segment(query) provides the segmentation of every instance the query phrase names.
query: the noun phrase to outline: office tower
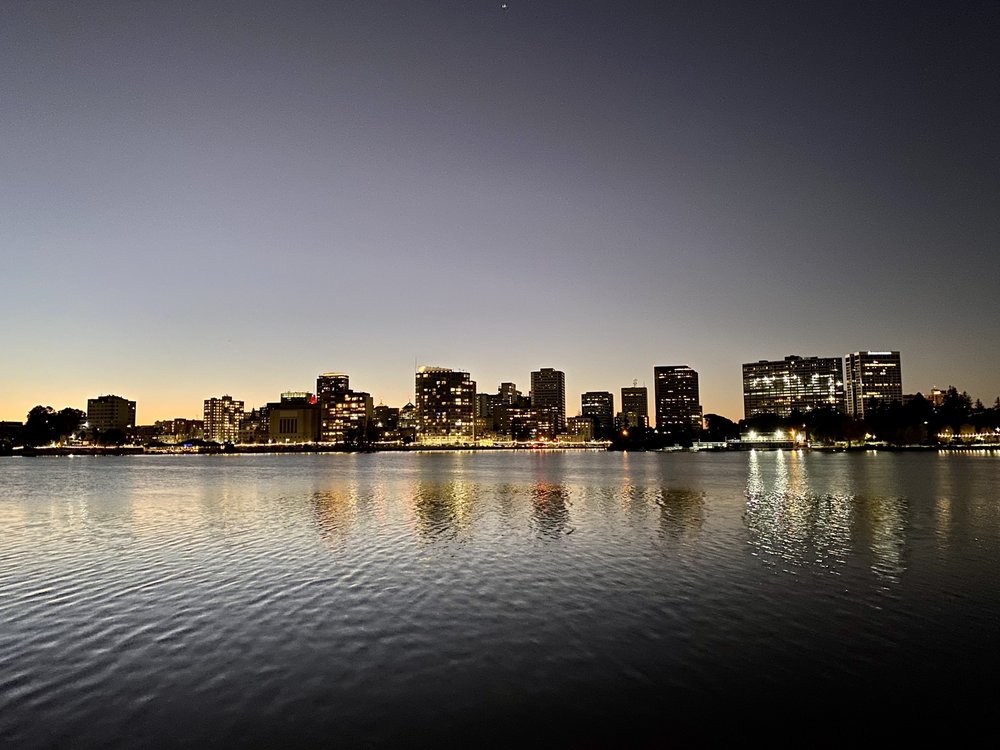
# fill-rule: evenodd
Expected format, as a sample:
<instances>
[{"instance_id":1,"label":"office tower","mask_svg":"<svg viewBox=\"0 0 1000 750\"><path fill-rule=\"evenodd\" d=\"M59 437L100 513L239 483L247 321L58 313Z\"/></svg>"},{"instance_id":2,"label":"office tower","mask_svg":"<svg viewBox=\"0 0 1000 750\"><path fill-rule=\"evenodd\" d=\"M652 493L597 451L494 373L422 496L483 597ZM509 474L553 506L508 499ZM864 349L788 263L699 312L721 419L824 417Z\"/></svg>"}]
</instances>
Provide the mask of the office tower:
<instances>
[{"instance_id":1,"label":"office tower","mask_svg":"<svg viewBox=\"0 0 1000 750\"><path fill-rule=\"evenodd\" d=\"M349 389L349 375L345 373L335 372L321 373L317 378L317 382L316 393L318 401L322 404L323 399L333 394L347 392Z\"/></svg>"},{"instance_id":2,"label":"office tower","mask_svg":"<svg viewBox=\"0 0 1000 750\"><path fill-rule=\"evenodd\" d=\"M845 385L847 409L849 414L857 418L864 418L866 413L872 406L902 401L902 385L900 355L899 351L864 351L845 355Z\"/></svg>"},{"instance_id":3,"label":"office tower","mask_svg":"<svg viewBox=\"0 0 1000 750\"><path fill-rule=\"evenodd\" d=\"M551 437L565 430L566 421L565 394L565 373L551 368L543 368L531 373L531 405L535 412L539 423L539 433L544 436Z\"/></svg>"},{"instance_id":4,"label":"office tower","mask_svg":"<svg viewBox=\"0 0 1000 750\"><path fill-rule=\"evenodd\" d=\"M229 394L217 398L213 397L204 401L204 433L205 439L222 443L236 443L239 439L240 429L244 415L244 401L234 400Z\"/></svg>"},{"instance_id":5,"label":"office tower","mask_svg":"<svg viewBox=\"0 0 1000 750\"><path fill-rule=\"evenodd\" d=\"M622 401L621 412L624 422L623 426L628 428L643 427L649 427L648 396L648 391L646 387L632 386L634 387L622 387L621 392Z\"/></svg>"},{"instance_id":6,"label":"office tower","mask_svg":"<svg viewBox=\"0 0 1000 750\"><path fill-rule=\"evenodd\" d=\"M654 392L656 416L656 429L661 433L682 436L695 436L701 431L702 413L700 402L698 373L687 365L677 366L658 366L654 368Z\"/></svg>"},{"instance_id":7,"label":"office tower","mask_svg":"<svg viewBox=\"0 0 1000 750\"><path fill-rule=\"evenodd\" d=\"M114 395L105 395L87 400L87 419L88 427L95 433L107 432L108 430L115 429L125 432L135 427L136 417L136 402Z\"/></svg>"},{"instance_id":8,"label":"office tower","mask_svg":"<svg viewBox=\"0 0 1000 750\"><path fill-rule=\"evenodd\" d=\"M613 394L609 392L586 392L581 395L581 412L582 416L590 418L593 426L593 435L598 439L610 438L614 429L614 413Z\"/></svg>"},{"instance_id":9,"label":"office tower","mask_svg":"<svg viewBox=\"0 0 1000 750\"><path fill-rule=\"evenodd\" d=\"M778 361L763 360L742 365L745 418L766 414L788 417L794 411L803 413L822 408L844 409L844 390L842 360L838 357L803 357L792 355Z\"/></svg>"},{"instance_id":10,"label":"office tower","mask_svg":"<svg viewBox=\"0 0 1000 750\"><path fill-rule=\"evenodd\" d=\"M439 367L423 366L418 369L415 375L415 402L417 421L417 438L420 443L435 444L467 443L475 440L475 415L476 385L468 373Z\"/></svg>"}]
</instances>

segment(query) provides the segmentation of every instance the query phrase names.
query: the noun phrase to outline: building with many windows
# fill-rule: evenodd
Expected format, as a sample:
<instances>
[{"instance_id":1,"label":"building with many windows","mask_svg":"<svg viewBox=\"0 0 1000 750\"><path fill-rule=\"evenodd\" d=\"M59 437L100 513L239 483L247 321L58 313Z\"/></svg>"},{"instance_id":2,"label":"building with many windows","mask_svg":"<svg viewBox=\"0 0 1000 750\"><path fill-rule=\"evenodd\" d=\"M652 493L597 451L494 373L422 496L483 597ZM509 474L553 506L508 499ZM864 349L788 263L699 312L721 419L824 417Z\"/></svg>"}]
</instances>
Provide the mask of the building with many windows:
<instances>
[{"instance_id":1,"label":"building with many windows","mask_svg":"<svg viewBox=\"0 0 1000 750\"><path fill-rule=\"evenodd\" d=\"M779 361L762 360L742 365L744 402L744 413L747 418L765 414L787 417L794 411L802 413L824 408L844 409L844 383L842 361L839 357L803 357L791 355Z\"/></svg>"},{"instance_id":2,"label":"building with many windows","mask_svg":"<svg viewBox=\"0 0 1000 750\"><path fill-rule=\"evenodd\" d=\"M686 364L676 366L658 366L654 368L654 394L657 431L664 434L686 437L696 436L700 433L702 424L702 408L700 404L699 383L698 373Z\"/></svg>"},{"instance_id":3,"label":"building with many windows","mask_svg":"<svg viewBox=\"0 0 1000 750\"><path fill-rule=\"evenodd\" d=\"M649 427L648 390L645 386L635 386L629 387L622 387L621 392L621 402L622 428Z\"/></svg>"},{"instance_id":4,"label":"building with many windows","mask_svg":"<svg viewBox=\"0 0 1000 750\"><path fill-rule=\"evenodd\" d=\"M898 351L860 351L845 355L845 396L848 413L857 418L864 418L866 411L874 405L903 402L900 355Z\"/></svg>"},{"instance_id":5,"label":"building with many windows","mask_svg":"<svg viewBox=\"0 0 1000 750\"><path fill-rule=\"evenodd\" d=\"M272 404L267 404L260 407L245 411L240 430L240 442L245 444L250 443L266 443L271 441L270 430L270 418L269 409Z\"/></svg>"},{"instance_id":6,"label":"building with many windows","mask_svg":"<svg viewBox=\"0 0 1000 750\"><path fill-rule=\"evenodd\" d=\"M369 428L374 416L374 403L370 393L352 391L349 386L349 377L346 373L330 372L319 375L317 379L317 396L320 412L320 441L339 444L365 442L371 437Z\"/></svg>"},{"instance_id":7,"label":"building with many windows","mask_svg":"<svg viewBox=\"0 0 1000 750\"><path fill-rule=\"evenodd\" d=\"M244 402L233 399L230 395L219 396L204 400L203 425L205 439L222 443L236 443L239 439L240 431L244 416Z\"/></svg>"},{"instance_id":8,"label":"building with many windows","mask_svg":"<svg viewBox=\"0 0 1000 750\"><path fill-rule=\"evenodd\" d=\"M415 403L417 427L417 441L426 444L458 444L472 442L475 438L475 418L476 384L471 379L469 373L440 367L421 366L415 374Z\"/></svg>"},{"instance_id":9,"label":"building with many windows","mask_svg":"<svg viewBox=\"0 0 1000 750\"><path fill-rule=\"evenodd\" d=\"M102 433L114 429L127 432L136 427L136 402L114 395L104 395L96 398L87 399L87 422L89 429L96 433Z\"/></svg>"},{"instance_id":10,"label":"building with many windows","mask_svg":"<svg viewBox=\"0 0 1000 750\"><path fill-rule=\"evenodd\" d=\"M204 421L184 418L176 418L171 420L158 420L153 424L158 430L158 437L165 442L174 443L181 443L188 440L201 439L204 434Z\"/></svg>"},{"instance_id":11,"label":"building with many windows","mask_svg":"<svg viewBox=\"0 0 1000 750\"><path fill-rule=\"evenodd\" d=\"M531 407L535 412L538 423L539 436L552 437L566 429L565 373L551 368L543 368L531 373Z\"/></svg>"},{"instance_id":12,"label":"building with many windows","mask_svg":"<svg viewBox=\"0 0 1000 750\"><path fill-rule=\"evenodd\" d=\"M585 416L567 417L567 433L564 437L571 442L589 442L598 438L594 433L594 423L593 418Z\"/></svg>"},{"instance_id":13,"label":"building with many windows","mask_svg":"<svg viewBox=\"0 0 1000 750\"><path fill-rule=\"evenodd\" d=\"M349 390L349 374L338 372L328 372L319 375L317 378L316 397L320 403L326 398L334 394L346 392Z\"/></svg>"},{"instance_id":14,"label":"building with many windows","mask_svg":"<svg viewBox=\"0 0 1000 750\"><path fill-rule=\"evenodd\" d=\"M586 392L581 395L581 415L591 419L593 430L593 436L599 439L611 438L614 428L614 400L612 392Z\"/></svg>"}]
</instances>

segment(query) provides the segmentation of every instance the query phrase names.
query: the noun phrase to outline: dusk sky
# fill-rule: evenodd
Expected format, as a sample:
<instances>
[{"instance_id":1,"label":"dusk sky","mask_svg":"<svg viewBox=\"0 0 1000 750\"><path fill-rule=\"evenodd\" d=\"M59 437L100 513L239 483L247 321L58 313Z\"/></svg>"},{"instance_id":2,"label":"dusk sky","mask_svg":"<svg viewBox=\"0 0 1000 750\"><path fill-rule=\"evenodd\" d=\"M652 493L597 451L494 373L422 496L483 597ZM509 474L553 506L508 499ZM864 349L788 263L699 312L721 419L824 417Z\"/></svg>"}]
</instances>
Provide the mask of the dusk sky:
<instances>
[{"instance_id":1,"label":"dusk sky","mask_svg":"<svg viewBox=\"0 0 1000 750\"><path fill-rule=\"evenodd\" d=\"M530 370L552 367L566 371L568 413L577 414L582 390L618 391L636 379L652 388L654 365L688 364L700 372L703 411L742 418L741 363L793 354L835 356L862 349L900 349L905 393L952 385L990 403L1000 394L1000 2L629 2L456 1L59 3L25 1L0 3L0 334L0 419L22 420L34 404L86 408L86 399L110 392L138 401L138 421L200 416L203 399L228 393L255 408L289 390L313 390L318 372L342 371L378 402L399 406L412 398L415 363L469 370L483 392L511 380L527 393Z\"/></svg>"}]
</instances>

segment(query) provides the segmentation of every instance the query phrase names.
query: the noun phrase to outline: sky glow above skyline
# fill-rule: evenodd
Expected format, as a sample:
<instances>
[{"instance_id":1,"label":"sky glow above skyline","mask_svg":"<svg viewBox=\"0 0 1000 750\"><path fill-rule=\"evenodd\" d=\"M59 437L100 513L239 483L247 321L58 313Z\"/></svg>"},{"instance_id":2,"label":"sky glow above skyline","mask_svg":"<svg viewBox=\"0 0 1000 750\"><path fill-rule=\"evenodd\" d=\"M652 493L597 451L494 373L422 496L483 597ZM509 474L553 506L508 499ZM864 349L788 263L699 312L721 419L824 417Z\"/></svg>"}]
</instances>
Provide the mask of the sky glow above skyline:
<instances>
[{"instance_id":1,"label":"sky glow above skyline","mask_svg":"<svg viewBox=\"0 0 1000 750\"><path fill-rule=\"evenodd\" d=\"M203 399L228 393L254 408L289 390L313 390L319 372L346 371L353 387L395 407L412 398L415 364L468 370L483 392L511 380L527 393L530 371L551 366L566 372L567 410L573 415L585 390L619 391L635 379L652 389L654 365L688 364L700 373L703 411L742 417L741 363L788 356L840 356L856 350L900 350L905 393L952 385L990 403L1000 392L996 258L1000 223L1000 66L995 51L1000 3L719 3L455 2L290 3L10 3L0 11L2 265L0 419L22 420L34 404L85 408L87 398L111 392L138 401L138 421L199 416Z\"/></svg>"}]
</instances>

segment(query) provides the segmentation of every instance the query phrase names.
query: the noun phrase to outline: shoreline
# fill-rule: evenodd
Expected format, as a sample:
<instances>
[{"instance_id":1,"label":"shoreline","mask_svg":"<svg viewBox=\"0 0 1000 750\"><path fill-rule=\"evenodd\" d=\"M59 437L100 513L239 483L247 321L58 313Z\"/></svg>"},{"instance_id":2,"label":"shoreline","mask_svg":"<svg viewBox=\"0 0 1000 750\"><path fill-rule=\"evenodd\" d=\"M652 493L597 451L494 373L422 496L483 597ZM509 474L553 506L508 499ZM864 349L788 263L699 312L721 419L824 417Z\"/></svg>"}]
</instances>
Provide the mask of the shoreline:
<instances>
[{"instance_id":1,"label":"shoreline","mask_svg":"<svg viewBox=\"0 0 1000 750\"><path fill-rule=\"evenodd\" d=\"M75 457L98 456L173 455L231 455L410 452L582 452L715 453L738 453L752 451L803 451L824 453L891 452L930 452L934 453L1000 451L1000 444L911 446L866 445L862 446L789 446L769 444L733 444L729 446L691 447L673 447L662 449L642 449L612 450L605 444L536 444L530 443L511 445L398 445L357 448L316 443L312 444L250 444L221 447L207 446L178 447L116 446L52 446L33 448L16 448L9 452L0 453L0 457Z\"/></svg>"}]
</instances>

